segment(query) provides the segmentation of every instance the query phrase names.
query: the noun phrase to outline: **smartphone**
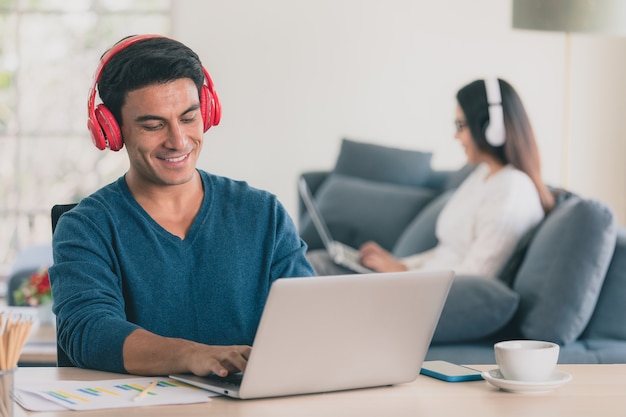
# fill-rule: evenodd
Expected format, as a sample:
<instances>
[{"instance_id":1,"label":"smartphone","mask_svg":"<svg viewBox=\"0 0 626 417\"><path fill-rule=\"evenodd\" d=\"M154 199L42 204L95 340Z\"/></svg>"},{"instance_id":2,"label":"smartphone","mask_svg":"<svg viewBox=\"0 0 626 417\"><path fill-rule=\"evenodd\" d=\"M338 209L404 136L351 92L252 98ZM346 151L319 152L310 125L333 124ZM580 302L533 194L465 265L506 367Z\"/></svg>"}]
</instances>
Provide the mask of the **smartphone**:
<instances>
[{"instance_id":1,"label":"smartphone","mask_svg":"<svg viewBox=\"0 0 626 417\"><path fill-rule=\"evenodd\" d=\"M440 360L436 360L432 361L424 361L422 368L420 373L438 379L449 382L457 382L483 380L482 379L481 371L464 366Z\"/></svg>"}]
</instances>

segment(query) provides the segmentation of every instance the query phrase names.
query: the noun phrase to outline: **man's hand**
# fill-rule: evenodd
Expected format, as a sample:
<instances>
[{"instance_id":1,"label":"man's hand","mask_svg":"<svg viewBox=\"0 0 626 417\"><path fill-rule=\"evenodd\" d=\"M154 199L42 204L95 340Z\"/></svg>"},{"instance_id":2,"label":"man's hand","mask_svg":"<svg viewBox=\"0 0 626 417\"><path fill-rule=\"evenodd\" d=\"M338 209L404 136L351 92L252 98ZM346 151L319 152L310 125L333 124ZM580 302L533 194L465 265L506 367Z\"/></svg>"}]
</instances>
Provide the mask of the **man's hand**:
<instances>
[{"instance_id":1,"label":"man's hand","mask_svg":"<svg viewBox=\"0 0 626 417\"><path fill-rule=\"evenodd\" d=\"M123 347L124 366L128 373L140 375L166 375L174 373L191 373L201 376L213 373L223 377L232 372L244 371L252 348L244 345L226 346L211 346L183 339L163 337L142 329L137 329L128 336Z\"/></svg>"},{"instance_id":2,"label":"man's hand","mask_svg":"<svg viewBox=\"0 0 626 417\"><path fill-rule=\"evenodd\" d=\"M194 374L202 376L214 373L219 376L224 377L233 372L244 371L251 351L251 347L239 345L233 346L211 346L198 344L189 357L189 371Z\"/></svg>"}]
</instances>

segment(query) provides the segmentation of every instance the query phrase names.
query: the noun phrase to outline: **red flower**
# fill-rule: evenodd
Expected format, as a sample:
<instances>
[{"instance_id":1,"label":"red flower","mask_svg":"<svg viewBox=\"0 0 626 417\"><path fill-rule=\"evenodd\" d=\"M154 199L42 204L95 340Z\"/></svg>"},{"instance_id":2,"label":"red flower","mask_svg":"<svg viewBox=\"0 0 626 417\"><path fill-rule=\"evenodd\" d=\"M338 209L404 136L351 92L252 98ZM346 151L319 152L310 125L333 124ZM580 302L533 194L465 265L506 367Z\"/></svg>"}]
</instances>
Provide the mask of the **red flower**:
<instances>
[{"instance_id":1,"label":"red flower","mask_svg":"<svg viewBox=\"0 0 626 417\"><path fill-rule=\"evenodd\" d=\"M51 287L47 268L44 268L39 271L31 275L30 279L26 281L13 293L16 305L22 305L37 306L52 301Z\"/></svg>"},{"instance_id":2,"label":"red flower","mask_svg":"<svg viewBox=\"0 0 626 417\"><path fill-rule=\"evenodd\" d=\"M51 288L48 274L47 269L39 272L32 275L30 279L32 286L36 287L36 293L39 295L43 295L48 293Z\"/></svg>"}]
</instances>

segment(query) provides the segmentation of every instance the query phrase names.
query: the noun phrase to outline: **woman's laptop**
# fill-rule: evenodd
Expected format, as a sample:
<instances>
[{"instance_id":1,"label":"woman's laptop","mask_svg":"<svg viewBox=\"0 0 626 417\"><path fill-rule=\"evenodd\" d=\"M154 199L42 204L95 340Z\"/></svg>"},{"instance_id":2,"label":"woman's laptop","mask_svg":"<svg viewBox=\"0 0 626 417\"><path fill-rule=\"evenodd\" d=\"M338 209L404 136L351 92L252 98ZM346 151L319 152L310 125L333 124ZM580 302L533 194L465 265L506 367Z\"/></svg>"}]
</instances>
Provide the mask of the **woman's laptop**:
<instances>
[{"instance_id":1,"label":"woman's laptop","mask_svg":"<svg viewBox=\"0 0 626 417\"><path fill-rule=\"evenodd\" d=\"M315 393L398 384L412 381L418 376L454 276L452 271L430 272L409 271L410 272L366 274L277 279L272 285L255 338L245 373L224 378L214 377L200 377L188 374L169 375L174 379L215 392L242 399Z\"/></svg>"},{"instance_id":2,"label":"woman's laptop","mask_svg":"<svg viewBox=\"0 0 626 417\"><path fill-rule=\"evenodd\" d=\"M334 240L319 209L315 203L311 192L304 178L300 178L298 185L300 195L307 209L313 223L323 243L326 250L333 262L352 271L362 273L370 273L374 271L362 265L360 261L360 254L357 249L340 242Z\"/></svg>"}]
</instances>

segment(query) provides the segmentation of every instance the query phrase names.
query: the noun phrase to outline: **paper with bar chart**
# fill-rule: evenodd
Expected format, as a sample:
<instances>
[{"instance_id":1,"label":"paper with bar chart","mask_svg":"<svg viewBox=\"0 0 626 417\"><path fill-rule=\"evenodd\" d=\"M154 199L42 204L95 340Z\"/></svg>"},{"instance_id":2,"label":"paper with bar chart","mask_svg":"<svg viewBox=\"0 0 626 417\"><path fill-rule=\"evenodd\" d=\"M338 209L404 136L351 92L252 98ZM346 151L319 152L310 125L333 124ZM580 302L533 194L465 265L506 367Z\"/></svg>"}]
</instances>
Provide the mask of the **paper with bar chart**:
<instances>
[{"instance_id":1,"label":"paper with bar chart","mask_svg":"<svg viewBox=\"0 0 626 417\"><path fill-rule=\"evenodd\" d=\"M210 397L216 394L164 377L143 377L137 378L93 381L55 381L19 384L15 388L15 400L26 409L36 411L52 410L62 408L74 410L88 410L156 405L197 403L210 401ZM150 388L140 397L140 402L135 399L145 388ZM149 387L156 379L155 387ZM46 402L50 405L47 409Z\"/></svg>"}]
</instances>

